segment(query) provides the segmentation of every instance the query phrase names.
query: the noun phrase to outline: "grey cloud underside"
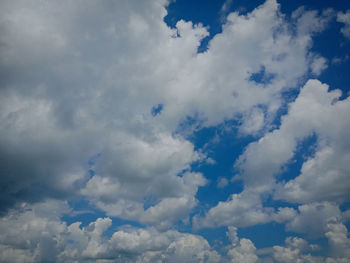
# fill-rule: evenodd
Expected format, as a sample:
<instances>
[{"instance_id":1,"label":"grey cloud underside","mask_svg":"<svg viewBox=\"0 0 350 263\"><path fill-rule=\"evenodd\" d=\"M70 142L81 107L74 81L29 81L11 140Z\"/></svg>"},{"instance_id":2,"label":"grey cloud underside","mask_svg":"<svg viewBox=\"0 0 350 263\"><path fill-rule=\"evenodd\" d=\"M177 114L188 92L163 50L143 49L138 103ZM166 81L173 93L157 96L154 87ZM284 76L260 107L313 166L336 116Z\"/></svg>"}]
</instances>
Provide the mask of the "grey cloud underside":
<instances>
[{"instance_id":1,"label":"grey cloud underside","mask_svg":"<svg viewBox=\"0 0 350 263\"><path fill-rule=\"evenodd\" d=\"M326 235L339 257L316 259L306 253L311 245L297 239L287 239L285 247L270 247L271 262L298 262L341 262L349 253L349 243L343 216L338 207L341 202L349 201L348 167L349 157L349 141L346 135L349 125L349 99L339 100L339 91L328 92L326 85L314 80L307 82L278 129L266 133L260 140L249 145L236 163L245 187L244 191L210 209L204 217L194 216L194 227L231 226L229 233L232 243L223 255L215 251L203 237L169 230L177 221L188 223L190 214L198 203L196 196L199 187L210 183L203 175L191 170L191 164L210 160L202 150L196 150L186 136L197 129L215 126L227 120L239 120L239 135L258 135L271 130L271 124L284 101L281 92L300 87L307 72L317 76L327 67L327 60L311 51L313 36L323 30L336 14L331 10L321 12L297 10L288 23L275 0L270 0L247 15L232 13L227 16L221 33L213 37L206 53L197 53L200 42L209 32L202 26L180 20L173 29L164 24L167 1L119 1L115 2L57 1L1 1L0 7L0 205L1 219L0 258L5 262L51 262L60 262L258 262L258 252L251 240L237 238L237 228L273 221L286 224L288 230L313 236ZM111 224L111 218L100 219L83 228L78 222L67 226L54 211L70 211L65 201L82 196L109 216L136 221L148 226L144 229L132 228L119 229L110 238L103 234ZM283 166L292 158L299 141L313 133L317 133L317 152L304 163L300 176L288 182L275 182ZM263 206L262 197L268 193L276 199L299 204L298 210L282 206L278 211ZM342 32L346 36L347 14L337 14L337 20L346 24ZM313 228L309 228L316 210L320 218ZM264 74L260 83L251 76ZM187 118L195 119L193 125L186 123ZM157 115L151 111L162 104ZM287 252L293 255L286 259L281 256ZM219 181L220 188L230 183ZM341 237L345 245L336 244ZM89 169L95 170L93 176L88 173Z\"/></svg>"}]
</instances>

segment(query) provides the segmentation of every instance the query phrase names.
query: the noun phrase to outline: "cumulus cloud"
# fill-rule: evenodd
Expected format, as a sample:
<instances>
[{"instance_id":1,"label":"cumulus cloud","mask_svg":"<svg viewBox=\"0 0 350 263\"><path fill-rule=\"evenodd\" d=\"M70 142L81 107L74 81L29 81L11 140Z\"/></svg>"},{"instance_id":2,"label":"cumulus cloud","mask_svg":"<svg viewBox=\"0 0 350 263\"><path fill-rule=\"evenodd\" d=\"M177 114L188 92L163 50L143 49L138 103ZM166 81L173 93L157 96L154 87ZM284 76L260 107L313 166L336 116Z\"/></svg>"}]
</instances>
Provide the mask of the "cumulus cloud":
<instances>
[{"instance_id":1,"label":"cumulus cloud","mask_svg":"<svg viewBox=\"0 0 350 263\"><path fill-rule=\"evenodd\" d=\"M220 255L210 247L209 243L201 236L180 233L172 229L165 232L160 232L153 228L143 229L124 226L109 237L104 233L113 224L110 218L100 218L86 226L82 227L80 222L76 222L69 225L59 219L60 214L54 212L59 210L63 213L69 211L67 204L57 201L50 201L43 203L38 203L34 205L23 204L20 210L11 210L7 216L1 218L0 225L1 234L0 241L0 255L2 262L97 262L101 260L111 260L115 262L220 262Z\"/></svg>"},{"instance_id":2,"label":"cumulus cloud","mask_svg":"<svg viewBox=\"0 0 350 263\"><path fill-rule=\"evenodd\" d=\"M317 246L308 244L306 240L296 237L287 237L285 241L286 245L285 247L279 246L273 246L273 258L274 262L281 263L304 262L316 263L317 262L324 262L324 258L312 256L309 252L317 248Z\"/></svg>"},{"instance_id":3,"label":"cumulus cloud","mask_svg":"<svg viewBox=\"0 0 350 263\"><path fill-rule=\"evenodd\" d=\"M177 221L189 222L189 216L198 203L197 194L199 188L208 184L205 175L192 170L192 165L198 162L216 163L187 139L188 132L217 125L229 120L237 120L240 135L258 135L269 128L283 102L282 92L298 87L303 77L310 72L317 76L327 67L327 60L311 51L313 36L323 30L334 14L332 10L317 12L298 9L288 21L275 0L270 0L245 15L234 12L228 15L220 33L212 37L206 52L197 52L203 38L209 35L208 30L200 24L179 20L172 29L164 22L168 0L115 2L55 1L44 2L4 0L0 5L0 86L0 171L0 208L1 216L0 258L5 262L51 262L100 262L112 260L116 262L219 262L226 260L257 263L256 249L251 240L238 238L234 228L230 229L231 246L224 260L203 237L169 230ZM328 86L312 79L302 89L279 128L267 133L258 141L250 144L235 164L240 173L236 178L243 180L245 189L212 207L204 217L196 215L193 220L194 227L230 226L243 227L270 222L287 223L287 228L298 233L323 232L336 244L337 227L329 225L329 214L340 213L336 204L349 200L348 168L350 144L346 132L349 127L349 99L340 100L340 91L328 91ZM317 151L303 165L299 176L287 182L276 182L276 178L294 155L299 143L313 133L317 136ZM79 222L68 225L60 219L62 214L71 211L65 200L84 198L92 205L106 213L107 218L100 218L85 227ZM287 207L275 209L264 206L262 195L272 191L275 198L302 204L297 210ZM105 232L114 223L110 216L141 222L146 228L123 227L109 236ZM313 228L307 229L313 213L322 217ZM229 182L223 177L218 183L219 188L225 187ZM232 1L226 1L221 11L226 13ZM338 14L338 21L345 23L346 14Z\"/></svg>"},{"instance_id":4,"label":"cumulus cloud","mask_svg":"<svg viewBox=\"0 0 350 263\"><path fill-rule=\"evenodd\" d=\"M323 236L327 229L327 225L330 219L334 218L341 219L341 213L337 205L327 202L317 203L306 204L298 207L298 214L293 217L291 221L286 224L286 230L306 234L313 238Z\"/></svg>"},{"instance_id":5,"label":"cumulus cloud","mask_svg":"<svg viewBox=\"0 0 350 263\"><path fill-rule=\"evenodd\" d=\"M281 104L281 91L294 86L307 71L310 63L307 57L312 42L311 35L321 30L327 18L313 13L308 17L313 21L308 29L295 29L285 21L276 1L270 0L247 15L229 14L221 32L212 38L207 52L198 54L197 50L201 40L209 34L204 27L180 20L173 29L164 24L167 1L148 2L130 1L126 3L88 3L63 1L42 3L39 7L32 1L3 1L1 11L1 24L2 44L0 48L1 70L7 76L2 78L1 101L1 170L6 171L0 182L5 190L1 193L2 212L21 200L36 202L46 197L67 198L80 194L87 196L91 202L112 215L131 219L142 218L143 222L155 222L149 215L141 216L145 200L152 200L150 214L160 214L162 204L169 203L190 208L194 207L196 189L204 184L204 179L189 180L177 175L189 170L192 163L203 159L191 143L181 135L181 125L188 117L193 118L200 127L215 125L238 116L248 116L241 129L244 133L256 133L262 126L265 116L270 120ZM274 76L267 83L258 83L250 78L262 68L265 75ZM87 172L89 159L97 154L101 156L94 167L95 175L90 179ZM307 11L295 17L295 23L300 23ZM152 109L162 104L159 114L153 116ZM131 216L128 207L136 211ZM186 214L182 208L179 218ZM84 11L79 7L84 4Z\"/></svg>"},{"instance_id":6,"label":"cumulus cloud","mask_svg":"<svg viewBox=\"0 0 350 263\"><path fill-rule=\"evenodd\" d=\"M285 121L287 122L292 119L297 120L297 113L300 117L298 119L302 120L304 128L315 133L318 137L316 153L303 164L300 175L294 179L284 184L283 188L285 192L278 190L276 196L292 202L327 201L333 201L342 202L348 200L348 191L349 187L347 178L349 173L347 162L349 162L349 141L345 131L349 128L350 120L347 115L350 105L349 98L342 100L338 100L342 93L338 90L327 92L328 87L317 81L309 81L299 96L294 105L291 106L291 114L286 117ZM319 98L315 101L316 93ZM305 113L303 117L298 114L302 114ZM307 187L306 183L311 183ZM307 108L310 110L302 110ZM333 118L337 116L340 118Z\"/></svg>"},{"instance_id":7,"label":"cumulus cloud","mask_svg":"<svg viewBox=\"0 0 350 263\"><path fill-rule=\"evenodd\" d=\"M348 188L347 182L348 168L348 138L346 134L350 121L346 114L350 107L349 99L338 100L342 93L338 90L328 91L328 86L316 80L309 80L304 87L295 101L289 105L289 111L287 115L283 116L281 126L262 137L259 141L251 143L237 161L236 165L241 171L241 177L244 181L247 188L253 188L262 193L271 191L275 184L277 175L283 176L283 168L293 157L296 153L297 147L305 138L316 135L317 139L316 153L304 162L299 176L285 183L280 184L282 190L278 190L275 196L293 202L305 202L326 200L331 201L344 201L348 199ZM335 119L334 116L343 116Z\"/></svg>"},{"instance_id":8,"label":"cumulus cloud","mask_svg":"<svg viewBox=\"0 0 350 263\"><path fill-rule=\"evenodd\" d=\"M282 118L282 122L280 128L268 133L256 142L251 143L237 161L236 165L241 171L241 176L246 186L242 193L232 195L229 200L222 202L210 209L203 219L194 219L202 226L224 225L245 226L268 222L273 220L279 222L286 220L295 214L294 209L281 210L279 214L271 208L263 207L261 195L274 193L274 198L299 203L306 203L320 201L343 202L348 200L349 187L348 182L349 145L346 132L350 123L347 113L350 105L349 99L338 100L342 93L338 90L328 91L328 86L316 80L310 80L306 84L295 101L289 105L289 113ZM287 182L276 183L276 176L282 174L283 179L283 168L295 154L297 145L304 139L314 134L318 135L316 153L303 164L300 175ZM304 216L304 212L315 205L300 206L302 217L299 221L305 223L309 221ZM305 224L304 228L312 232L314 228L321 228L325 223L311 224L309 228ZM298 226L296 217L295 221L286 226L295 231L302 231ZM337 207L326 204L325 207L333 207L331 213L339 211ZM322 213L318 218L322 220L328 220ZM318 213L311 212L310 216Z\"/></svg>"},{"instance_id":9,"label":"cumulus cloud","mask_svg":"<svg viewBox=\"0 0 350 263\"><path fill-rule=\"evenodd\" d=\"M301 262L320 263L347 263L349 258L350 248L347 228L340 222L335 218L331 218L326 226L326 230L325 237L327 238L332 250L331 255L326 257L316 256L312 255L312 251L316 251L319 250L319 246L313 244L309 244L306 240L296 237L289 237L285 240L286 246L273 246L273 252L272 257L274 261L272 262L283 263Z\"/></svg>"},{"instance_id":10,"label":"cumulus cloud","mask_svg":"<svg viewBox=\"0 0 350 263\"><path fill-rule=\"evenodd\" d=\"M254 245L251 240L245 238L239 239L237 235L237 228L233 227L229 227L228 230L227 235L232 243L227 252L228 257L230 260L230 262L254 263L258 262L258 258L256 254L256 249Z\"/></svg>"}]
</instances>

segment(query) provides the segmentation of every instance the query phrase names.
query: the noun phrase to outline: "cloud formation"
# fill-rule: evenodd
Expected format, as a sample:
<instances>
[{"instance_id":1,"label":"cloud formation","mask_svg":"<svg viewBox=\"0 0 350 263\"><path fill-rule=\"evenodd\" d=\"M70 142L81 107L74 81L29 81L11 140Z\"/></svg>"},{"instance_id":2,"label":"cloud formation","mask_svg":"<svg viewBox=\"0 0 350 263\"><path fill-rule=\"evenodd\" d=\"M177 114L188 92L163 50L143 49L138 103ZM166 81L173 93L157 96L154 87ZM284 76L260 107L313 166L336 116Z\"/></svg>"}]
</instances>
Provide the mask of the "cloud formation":
<instances>
[{"instance_id":1,"label":"cloud formation","mask_svg":"<svg viewBox=\"0 0 350 263\"><path fill-rule=\"evenodd\" d=\"M348 38L348 14L332 10L314 11L299 8L288 17L281 12L276 0L269 0L246 14L235 12L226 15L221 32L211 37L206 52L197 53L202 40L210 34L207 27L180 19L172 29L164 22L170 2L164 0L146 1L89 2L83 1L44 1L4 0L0 5L0 213L0 262L259 262L259 251L251 239L238 237L237 228L272 222L285 224L286 230L310 237L327 237L332 251L329 257L315 257L311 252L315 247L302 238L290 237L286 239L286 246L269 247L271 262L344 262L349 255L349 241L345 221L350 217L338 207L349 200L349 155L350 102L341 93L314 79L306 81L309 76L318 77L327 69L329 60L312 49L314 36L322 32L333 18L344 24L341 31ZM196 170L195 165L218 164L190 138L199 130L216 127L230 122L240 138L253 138L233 165L239 173L230 181L225 177L215 180ZM229 245L218 251L202 236L177 230L178 224L187 229L228 226ZM199 189L217 183L218 190L229 191L231 183L243 181L243 192L230 192L228 200L220 200L212 207L199 206ZM82 222L66 223L61 216L75 212L71 200L86 200L88 204L105 215L86 225ZM312 136L316 138L314 153L306 157L297 176L283 180L283 174L296 155L302 142ZM288 112L276 123L287 100L288 92L298 93L296 99L288 104ZM129 220L141 226L114 226L115 219ZM273 207L266 204L268 199L286 202L285 206ZM221 11L225 16L232 1L225 1Z\"/></svg>"}]
</instances>

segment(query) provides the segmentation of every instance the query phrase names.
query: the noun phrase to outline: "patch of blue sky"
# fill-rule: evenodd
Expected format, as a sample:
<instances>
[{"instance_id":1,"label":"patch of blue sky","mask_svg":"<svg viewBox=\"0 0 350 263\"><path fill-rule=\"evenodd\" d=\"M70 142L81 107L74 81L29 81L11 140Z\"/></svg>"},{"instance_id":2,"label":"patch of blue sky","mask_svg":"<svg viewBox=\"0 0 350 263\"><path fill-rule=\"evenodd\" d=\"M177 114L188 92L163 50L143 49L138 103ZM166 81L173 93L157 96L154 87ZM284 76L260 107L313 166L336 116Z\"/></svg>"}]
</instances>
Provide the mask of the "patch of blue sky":
<instances>
[{"instance_id":1,"label":"patch of blue sky","mask_svg":"<svg viewBox=\"0 0 350 263\"><path fill-rule=\"evenodd\" d=\"M249 80L261 84L270 84L271 82L274 78L275 77L274 74L273 74L266 72L266 70L264 66L262 66L260 70L251 74Z\"/></svg>"},{"instance_id":2,"label":"patch of blue sky","mask_svg":"<svg viewBox=\"0 0 350 263\"><path fill-rule=\"evenodd\" d=\"M295 178L300 175L302 166L304 162L313 157L316 151L317 143L317 136L316 134L312 134L299 142L295 151L294 156L282 169L282 172L276 177L276 181L279 182L287 182Z\"/></svg>"},{"instance_id":3,"label":"patch of blue sky","mask_svg":"<svg viewBox=\"0 0 350 263\"><path fill-rule=\"evenodd\" d=\"M237 232L240 238L247 238L253 240L256 247L258 249L269 247L276 245L283 245L287 234L285 230L285 225L274 222L269 223L257 225L243 228L239 228Z\"/></svg>"},{"instance_id":4,"label":"patch of blue sky","mask_svg":"<svg viewBox=\"0 0 350 263\"><path fill-rule=\"evenodd\" d=\"M195 132L193 136L190 137L190 141L194 144L197 150L201 149L205 153L213 160L216 162L212 163L196 163L192 165L192 170L203 173L210 182L205 186L198 189L197 198L208 205L213 205L220 201L225 201L232 193L240 193L243 189L243 185L241 181L230 182L236 173L233 165L235 160L242 154L245 147L251 142L256 139L251 136L239 137L237 128L235 126L237 125L236 121L229 121L216 127L204 128ZM220 178L225 178L229 182L227 186L219 189L217 185Z\"/></svg>"},{"instance_id":5,"label":"patch of blue sky","mask_svg":"<svg viewBox=\"0 0 350 263\"><path fill-rule=\"evenodd\" d=\"M161 113L163 109L163 104L159 104L154 106L151 108L151 113L153 117L157 116L157 115L161 114Z\"/></svg>"},{"instance_id":6,"label":"patch of blue sky","mask_svg":"<svg viewBox=\"0 0 350 263\"><path fill-rule=\"evenodd\" d=\"M199 53L203 52L207 50L209 41L216 34L221 32L221 28L222 22L219 15L222 6L225 1L222 0L214 1L190 0L192 1L178 0L171 3L167 8L168 14L164 19L168 26L174 28L179 20L190 21L194 24L201 24L208 29L210 35L202 40L201 44L198 49Z\"/></svg>"},{"instance_id":7,"label":"patch of blue sky","mask_svg":"<svg viewBox=\"0 0 350 263\"><path fill-rule=\"evenodd\" d=\"M96 219L106 217L106 213L96 208L89 203L89 201L84 198L76 198L78 199L68 201L69 205L72 209L72 213L64 214L61 219L67 223L69 225L77 221L82 223L81 226L86 226L92 222L96 221Z\"/></svg>"},{"instance_id":8,"label":"patch of blue sky","mask_svg":"<svg viewBox=\"0 0 350 263\"><path fill-rule=\"evenodd\" d=\"M80 227L84 227L88 226L91 222L95 222L99 218L104 218L109 216L105 212L99 209L94 206L86 199L82 198L79 198L75 200L71 200L68 202L71 208L73 208L72 213L66 214L62 216L61 220L67 223L67 225L78 222L82 222L81 223ZM111 237L113 233L117 231L120 226L128 225L133 227L144 228L145 226L135 221L129 220L124 219L116 217L110 217L113 218L111 226L104 232L104 236Z\"/></svg>"}]
</instances>

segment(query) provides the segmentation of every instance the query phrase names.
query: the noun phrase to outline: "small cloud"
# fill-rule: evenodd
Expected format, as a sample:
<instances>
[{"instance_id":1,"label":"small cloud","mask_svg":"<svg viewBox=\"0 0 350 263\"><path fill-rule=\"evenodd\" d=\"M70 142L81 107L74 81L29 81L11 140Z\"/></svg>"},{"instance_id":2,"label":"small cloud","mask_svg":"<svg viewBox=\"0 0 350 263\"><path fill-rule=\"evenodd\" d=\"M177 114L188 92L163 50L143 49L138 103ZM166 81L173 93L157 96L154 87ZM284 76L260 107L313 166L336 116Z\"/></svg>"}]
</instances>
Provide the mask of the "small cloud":
<instances>
[{"instance_id":1,"label":"small cloud","mask_svg":"<svg viewBox=\"0 0 350 263\"><path fill-rule=\"evenodd\" d=\"M219 13L220 14L220 18L222 22L225 21L226 16L230 9L232 5L233 0L226 0L222 6Z\"/></svg>"},{"instance_id":2,"label":"small cloud","mask_svg":"<svg viewBox=\"0 0 350 263\"><path fill-rule=\"evenodd\" d=\"M231 0L226 0L222 6L220 12L222 14L226 14L229 10L231 6L233 1Z\"/></svg>"},{"instance_id":3,"label":"small cloud","mask_svg":"<svg viewBox=\"0 0 350 263\"><path fill-rule=\"evenodd\" d=\"M209 156L206 160L206 163L212 165L216 164L216 161L210 157Z\"/></svg>"},{"instance_id":4,"label":"small cloud","mask_svg":"<svg viewBox=\"0 0 350 263\"><path fill-rule=\"evenodd\" d=\"M314 75L318 76L328 67L327 62L327 60L323 57L319 56L315 56L312 61L310 65L311 70Z\"/></svg>"},{"instance_id":5,"label":"small cloud","mask_svg":"<svg viewBox=\"0 0 350 263\"><path fill-rule=\"evenodd\" d=\"M346 38L350 39L350 11L349 9L346 13L340 12L337 15L337 22L343 23L345 25L341 28L341 32Z\"/></svg>"},{"instance_id":6,"label":"small cloud","mask_svg":"<svg viewBox=\"0 0 350 263\"><path fill-rule=\"evenodd\" d=\"M226 187L228 185L229 181L225 178L221 177L222 178L219 178L217 185L217 187L221 189Z\"/></svg>"},{"instance_id":7,"label":"small cloud","mask_svg":"<svg viewBox=\"0 0 350 263\"><path fill-rule=\"evenodd\" d=\"M162 112L163 108L163 104L160 104L153 106L151 110L151 112L152 116L156 116L160 114Z\"/></svg>"},{"instance_id":8,"label":"small cloud","mask_svg":"<svg viewBox=\"0 0 350 263\"><path fill-rule=\"evenodd\" d=\"M334 57L331 61L331 62L333 65L337 65L341 64L345 62L349 59L349 55L346 55L346 56L342 58L340 57Z\"/></svg>"}]
</instances>

